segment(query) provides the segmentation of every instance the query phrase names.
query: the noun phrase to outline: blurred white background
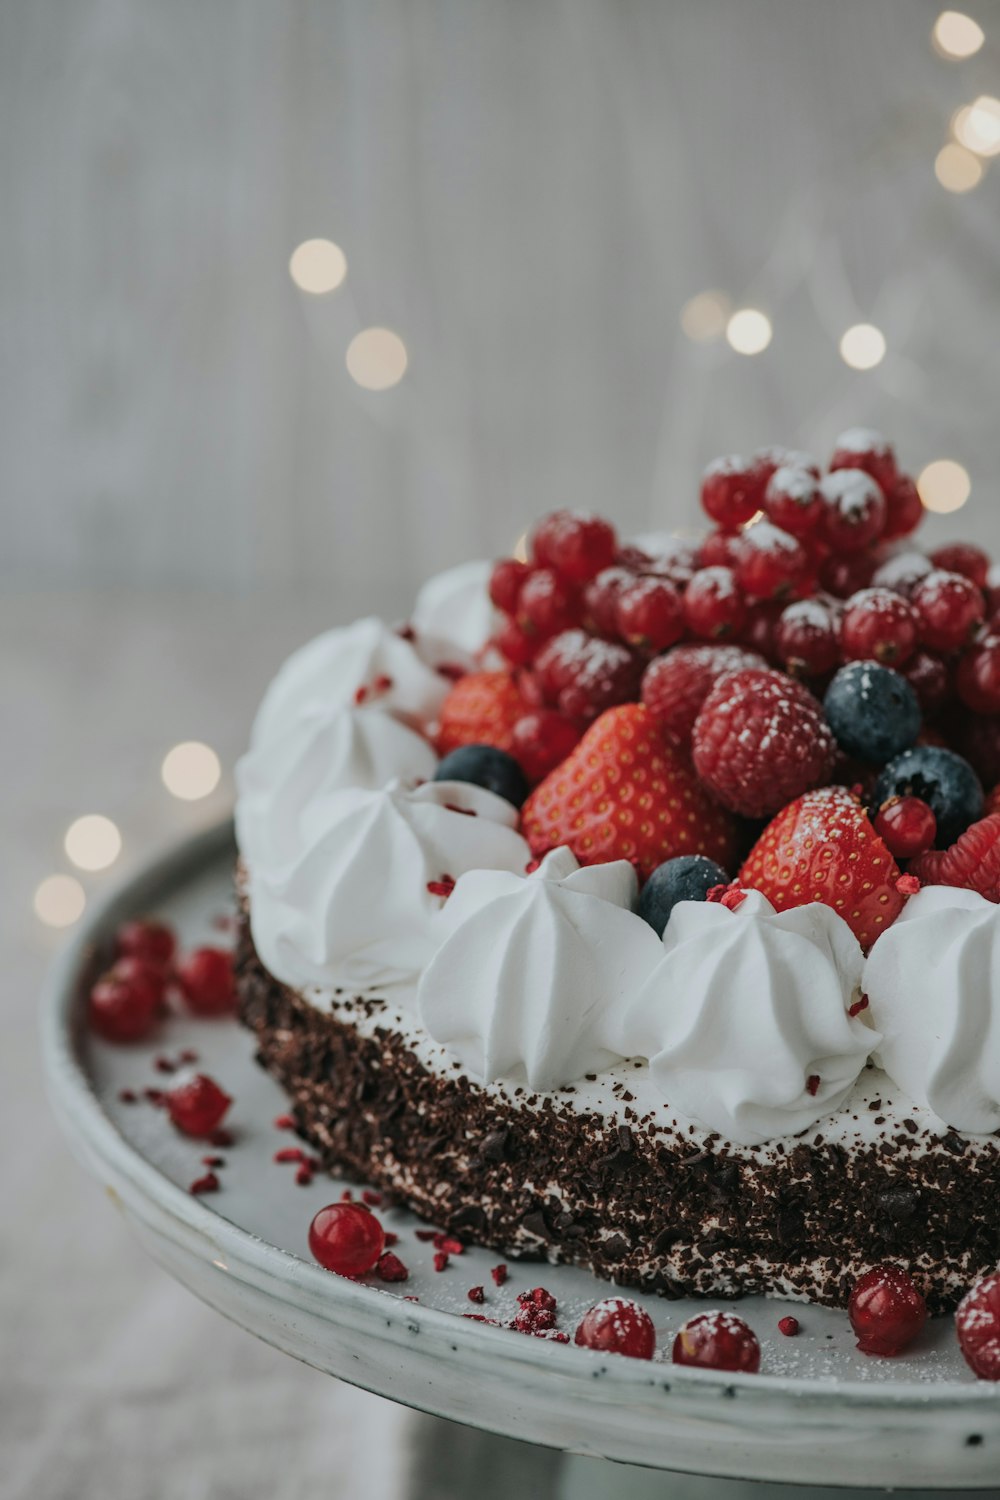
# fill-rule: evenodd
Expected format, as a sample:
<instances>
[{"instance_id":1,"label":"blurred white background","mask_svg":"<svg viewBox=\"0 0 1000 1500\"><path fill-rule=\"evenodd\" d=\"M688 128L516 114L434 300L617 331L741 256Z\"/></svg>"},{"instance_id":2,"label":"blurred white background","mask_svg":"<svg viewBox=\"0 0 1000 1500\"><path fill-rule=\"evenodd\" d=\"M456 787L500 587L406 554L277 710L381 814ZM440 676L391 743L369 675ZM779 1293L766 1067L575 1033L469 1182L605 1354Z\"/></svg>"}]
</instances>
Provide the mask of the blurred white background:
<instances>
[{"instance_id":1,"label":"blurred white background","mask_svg":"<svg viewBox=\"0 0 1000 1500\"><path fill-rule=\"evenodd\" d=\"M436 1496L468 1493L477 1462L447 1481L440 1442L402 1413L322 1380L223 1324L138 1256L98 1192L73 1166L43 1108L35 1051L35 995L59 934L32 911L35 890L48 876L70 877L42 911L63 921L155 847L223 812L253 706L281 657L309 633L367 610L401 616L424 575L465 557L506 552L533 517L557 504L599 508L627 531L695 523L698 471L711 456L779 441L825 452L840 429L860 422L887 430L913 473L945 457L968 473L968 504L929 525L935 540L967 533L1000 551L996 393L1000 375L999 115L974 100L1000 95L1000 7L982 0L968 6L986 38L953 23L931 41L939 6L916 0L332 0L10 0L0 7L0 492L4 522L0 562L0 818L0 927L6 959L0 1109L3 1153L0 1295L5 1357L0 1376L0 1494L36 1500L403 1496L412 1469ZM91 812L112 818L124 842L109 869L79 871L63 847L68 825ZM221 765L186 802L163 785L160 762L174 743L207 741ZM840 341L857 323L880 330L885 357L863 371L846 363ZM741 307L760 311L767 348L741 354ZM845 345L856 365L881 351L871 333ZM954 504L963 482L929 498Z\"/></svg>"}]
</instances>

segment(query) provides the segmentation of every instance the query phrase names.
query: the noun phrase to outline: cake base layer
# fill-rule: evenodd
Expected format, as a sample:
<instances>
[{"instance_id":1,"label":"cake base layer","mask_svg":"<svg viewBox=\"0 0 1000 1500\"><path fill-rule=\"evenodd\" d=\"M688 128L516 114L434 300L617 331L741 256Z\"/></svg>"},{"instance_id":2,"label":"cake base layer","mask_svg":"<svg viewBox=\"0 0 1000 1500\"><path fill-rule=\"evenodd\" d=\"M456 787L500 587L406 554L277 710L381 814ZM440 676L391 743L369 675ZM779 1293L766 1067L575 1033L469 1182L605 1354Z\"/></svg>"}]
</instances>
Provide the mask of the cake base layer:
<instances>
[{"instance_id":1,"label":"cake base layer","mask_svg":"<svg viewBox=\"0 0 1000 1500\"><path fill-rule=\"evenodd\" d=\"M332 997L325 1011L274 979L258 960L244 914L236 953L241 1019L256 1035L259 1061L287 1090L298 1130L326 1167L372 1184L442 1228L511 1257L576 1263L607 1279L673 1296L735 1297L756 1292L843 1306L856 1276L882 1260L910 1267L925 1289L932 1311L952 1308L972 1280L1000 1264L1000 1148L916 1127L845 1146L817 1131L750 1150L701 1133L697 1138L632 1109L633 1094L622 1088L614 1117L582 1108L571 1088L548 1096L482 1086L464 1075L458 1065L430 1067L382 999Z\"/></svg>"}]
</instances>

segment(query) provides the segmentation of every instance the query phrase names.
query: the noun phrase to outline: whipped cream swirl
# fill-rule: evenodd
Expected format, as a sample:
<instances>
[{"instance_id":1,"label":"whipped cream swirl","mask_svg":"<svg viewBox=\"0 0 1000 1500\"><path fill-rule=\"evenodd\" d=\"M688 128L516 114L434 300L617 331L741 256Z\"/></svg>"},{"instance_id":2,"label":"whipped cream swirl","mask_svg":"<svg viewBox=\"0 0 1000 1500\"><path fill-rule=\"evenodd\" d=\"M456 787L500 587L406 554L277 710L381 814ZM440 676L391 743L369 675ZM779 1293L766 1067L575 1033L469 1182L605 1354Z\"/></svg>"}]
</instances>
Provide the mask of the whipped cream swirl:
<instances>
[{"instance_id":1,"label":"whipped cream swirl","mask_svg":"<svg viewBox=\"0 0 1000 1500\"><path fill-rule=\"evenodd\" d=\"M521 871L532 856L517 830L517 812L507 801L482 788L459 782L431 782L414 788L396 779L380 789L348 788L312 798L308 806L298 852L281 863L249 861L252 933L261 961L278 979L292 986L380 985L414 977L431 958L438 941L437 930L448 884L473 869Z\"/></svg>"},{"instance_id":2,"label":"whipped cream swirl","mask_svg":"<svg viewBox=\"0 0 1000 1500\"><path fill-rule=\"evenodd\" d=\"M623 1019L620 1039L626 1052L649 1057L651 1077L670 1104L683 1114L741 1144L754 1145L803 1130L842 1105L879 1038L850 1008L859 1000L863 953L849 926L830 908L816 902L777 913L764 896L752 890L734 911L715 903L682 902L675 907L665 930L661 960Z\"/></svg>"},{"instance_id":3,"label":"whipped cream swirl","mask_svg":"<svg viewBox=\"0 0 1000 1500\"><path fill-rule=\"evenodd\" d=\"M623 1058L613 1044L619 1014L629 998L651 973L660 955L660 942L650 927L632 913L638 890L635 872L627 861L581 867L569 849L557 848L528 876L476 869L460 878L440 920L444 940L422 976L417 995L417 1010L429 1034L450 1049L479 1080L524 1079L533 1089L550 1090L611 1066Z\"/></svg>"},{"instance_id":4,"label":"whipped cream swirl","mask_svg":"<svg viewBox=\"0 0 1000 1500\"><path fill-rule=\"evenodd\" d=\"M497 627L500 618L489 597L488 586L493 564L483 561L470 561L451 568L429 579L419 590L409 621L416 634L416 646L422 657L433 665L446 662L471 668L478 660Z\"/></svg>"},{"instance_id":5,"label":"whipped cream swirl","mask_svg":"<svg viewBox=\"0 0 1000 1500\"><path fill-rule=\"evenodd\" d=\"M412 643L373 617L322 634L289 656L269 686L254 721L250 742L254 747L285 734L293 719L321 710L360 704L373 705L421 728L435 720L451 684L423 660Z\"/></svg>"},{"instance_id":6,"label":"whipped cream swirl","mask_svg":"<svg viewBox=\"0 0 1000 1500\"><path fill-rule=\"evenodd\" d=\"M873 1022L883 1034L875 1058L893 1081L916 1103L926 1106L946 1124L967 1133L992 1133L1000 1128L1000 907L971 890L930 885L912 897L895 923L880 936L869 956L863 977Z\"/></svg>"}]
</instances>

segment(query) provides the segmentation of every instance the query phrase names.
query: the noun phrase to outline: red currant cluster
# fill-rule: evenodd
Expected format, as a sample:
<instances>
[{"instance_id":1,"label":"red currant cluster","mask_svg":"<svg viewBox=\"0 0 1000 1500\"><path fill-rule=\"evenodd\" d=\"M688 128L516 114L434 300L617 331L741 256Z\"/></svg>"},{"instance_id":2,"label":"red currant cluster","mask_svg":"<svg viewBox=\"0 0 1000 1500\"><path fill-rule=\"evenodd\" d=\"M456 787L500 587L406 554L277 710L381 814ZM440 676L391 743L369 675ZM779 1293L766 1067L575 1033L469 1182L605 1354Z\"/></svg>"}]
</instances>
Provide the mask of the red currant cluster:
<instances>
[{"instance_id":1,"label":"red currant cluster","mask_svg":"<svg viewBox=\"0 0 1000 1500\"><path fill-rule=\"evenodd\" d=\"M211 945L198 948L178 959L176 937L168 925L152 920L133 920L122 925L115 935L113 964L96 981L89 992L87 1007L90 1025L103 1039L117 1043L134 1043L148 1037L165 1011L168 994L175 990L188 1010L202 1016L230 1014L235 1010L236 996L231 953Z\"/></svg>"}]
</instances>

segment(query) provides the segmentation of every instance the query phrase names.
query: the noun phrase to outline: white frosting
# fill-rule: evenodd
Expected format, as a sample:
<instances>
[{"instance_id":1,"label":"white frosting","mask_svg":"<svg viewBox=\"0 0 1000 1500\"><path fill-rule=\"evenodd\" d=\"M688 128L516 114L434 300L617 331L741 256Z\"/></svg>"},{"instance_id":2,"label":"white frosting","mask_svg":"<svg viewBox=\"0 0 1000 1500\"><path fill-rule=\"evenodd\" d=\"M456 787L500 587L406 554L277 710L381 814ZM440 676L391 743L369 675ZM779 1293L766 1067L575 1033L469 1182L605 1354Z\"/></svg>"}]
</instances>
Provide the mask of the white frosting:
<instances>
[{"instance_id":1,"label":"white frosting","mask_svg":"<svg viewBox=\"0 0 1000 1500\"><path fill-rule=\"evenodd\" d=\"M379 985L416 974L433 955L443 901L427 885L477 869L524 870L531 851L516 830L518 814L510 803L483 788L459 782L430 782L415 789L397 780L380 789L348 788L312 798L304 815L301 846L293 856L273 867L266 862L249 860L252 932L261 961L278 979L293 986Z\"/></svg>"},{"instance_id":2,"label":"white frosting","mask_svg":"<svg viewBox=\"0 0 1000 1500\"><path fill-rule=\"evenodd\" d=\"M801 1131L842 1106L879 1037L860 1019L847 1014L859 991L864 956L850 928L830 907L814 902L778 914L762 894L751 891L735 912L715 903L682 902L675 907L664 933L662 959L623 1019L625 1053L648 1056L653 1080L673 1108L745 1146Z\"/></svg>"},{"instance_id":3,"label":"white frosting","mask_svg":"<svg viewBox=\"0 0 1000 1500\"><path fill-rule=\"evenodd\" d=\"M536 871L526 877L479 870L461 876L440 920L446 938L423 975L417 994L418 1013L430 1036L444 1044L481 1080L524 1079L532 1088L549 1090L601 1071L622 1059L614 1044L624 1006L651 973L660 956L660 943L652 929L632 912L638 892L634 870L626 861L581 867L569 849L561 847L549 853Z\"/></svg>"},{"instance_id":4,"label":"white frosting","mask_svg":"<svg viewBox=\"0 0 1000 1500\"><path fill-rule=\"evenodd\" d=\"M475 664L498 626L500 618L489 599L488 586L493 564L485 561L470 561L449 569L428 580L419 591L410 618L410 623L416 633L417 650L432 664L449 662L470 667Z\"/></svg>"},{"instance_id":5,"label":"white frosting","mask_svg":"<svg viewBox=\"0 0 1000 1500\"><path fill-rule=\"evenodd\" d=\"M320 635L290 656L269 686L257 714L250 739L254 747L285 734L294 718L324 710L354 705L362 691L366 702L422 727L435 719L451 684L422 659L413 645L376 618L367 618Z\"/></svg>"},{"instance_id":6,"label":"white frosting","mask_svg":"<svg viewBox=\"0 0 1000 1500\"><path fill-rule=\"evenodd\" d=\"M973 891L942 886L927 886L910 899L897 921L879 937L867 961L864 978L873 1022L883 1034L876 1056L890 1078L916 1102L929 1108L946 1124L969 1133L985 1133L1000 1130L1000 907Z\"/></svg>"},{"instance_id":7,"label":"white frosting","mask_svg":"<svg viewBox=\"0 0 1000 1500\"><path fill-rule=\"evenodd\" d=\"M303 853L312 838L315 800L349 788L375 790L394 778L413 782L433 779L438 760L428 741L390 714L376 707L311 707L291 719L282 733L268 733L243 756L236 768L236 822L239 847L247 864L266 884L280 878L285 866Z\"/></svg>"}]
</instances>

